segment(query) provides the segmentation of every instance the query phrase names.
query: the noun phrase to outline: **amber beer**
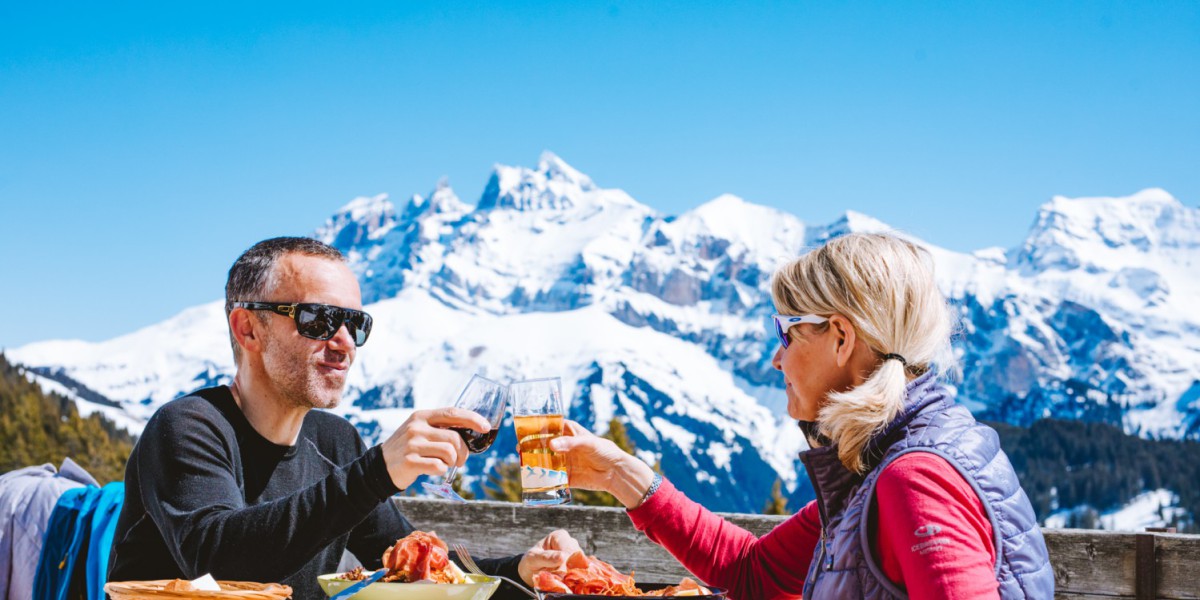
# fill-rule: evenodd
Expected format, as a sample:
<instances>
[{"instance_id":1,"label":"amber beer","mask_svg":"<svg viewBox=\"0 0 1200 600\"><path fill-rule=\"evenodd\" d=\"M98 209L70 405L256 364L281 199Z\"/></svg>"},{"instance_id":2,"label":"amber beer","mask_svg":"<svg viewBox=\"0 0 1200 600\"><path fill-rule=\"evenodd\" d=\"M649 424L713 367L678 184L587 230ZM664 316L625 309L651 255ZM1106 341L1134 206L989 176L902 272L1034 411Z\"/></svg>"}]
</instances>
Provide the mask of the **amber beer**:
<instances>
[{"instance_id":1,"label":"amber beer","mask_svg":"<svg viewBox=\"0 0 1200 600\"><path fill-rule=\"evenodd\" d=\"M509 389L513 399L514 424L516 432L521 463L522 501L528 505L545 505L569 502L571 498L568 482L566 458L550 449L550 441L562 435L564 430L564 420L559 378L549 378L514 383Z\"/></svg>"},{"instance_id":2,"label":"amber beer","mask_svg":"<svg viewBox=\"0 0 1200 600\"><path fill-rule=\"evenodd\" d=\"M515 423L522 466L536 467L566 472L565 457L551 450L549 446L549 441L563 434L563 415L535 415L515 417Z\"/></svg>"}]
</instances>

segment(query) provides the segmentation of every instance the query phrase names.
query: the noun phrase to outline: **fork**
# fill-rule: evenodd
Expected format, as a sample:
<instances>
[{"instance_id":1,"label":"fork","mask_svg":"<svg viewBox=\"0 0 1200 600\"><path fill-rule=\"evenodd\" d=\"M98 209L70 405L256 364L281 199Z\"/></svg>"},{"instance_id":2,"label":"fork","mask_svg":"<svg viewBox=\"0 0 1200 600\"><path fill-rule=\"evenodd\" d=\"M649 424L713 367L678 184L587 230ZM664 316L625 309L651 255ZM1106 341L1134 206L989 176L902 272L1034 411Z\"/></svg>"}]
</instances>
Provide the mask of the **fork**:
<instances>
[{"instance_id":1,"label":"fork","mask_svg":"<svg viewBox=\"0 0 1200 600\"><path fill-rule=\"evenodd\" d=\"M541 595L532 591L520 583L506 577L484 573L474 561L469 552L462 544L453 544L451 547L455 552L465 568L471 573L478 575L482 575L497 578L509 583L528 595L529 597L541 600Z\"/></svg>"}]
</instances>

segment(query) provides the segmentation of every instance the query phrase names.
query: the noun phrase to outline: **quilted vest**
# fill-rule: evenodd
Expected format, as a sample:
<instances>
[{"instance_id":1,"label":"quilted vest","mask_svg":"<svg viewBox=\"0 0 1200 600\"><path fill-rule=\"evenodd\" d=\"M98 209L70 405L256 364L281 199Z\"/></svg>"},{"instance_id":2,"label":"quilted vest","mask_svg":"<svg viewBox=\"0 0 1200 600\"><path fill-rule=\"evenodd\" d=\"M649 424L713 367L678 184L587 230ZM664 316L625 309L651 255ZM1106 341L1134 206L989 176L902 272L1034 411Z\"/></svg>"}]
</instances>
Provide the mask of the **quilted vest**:
<instances>
[{"instance_id":1,"label":"quilted vest","mask_svg":"<svg viewBox=\"0 0 1200 600\"><path fill-rule=\"evenodd\" d=\"M838 459L836 446L819 447L800 454L816 493L824 535L816 547L802 596L807 600L908 598L906 593L887 579L871 552L873 532L867 525L877 477L890 462L909 452L929 452L945 458L964 477L981 499L992 526L997 559L995 571L1001 599L1053 599L1054 578L1045 543L1032 508L1005 453L1001 450L997 434L989 427L977 423L967 409L954 403L952 393L939 383L932 371L907 384L905 405L899 416L867 445L866 454L871 469L863 476L849 472Z\"/></svg>"}]
</instances>

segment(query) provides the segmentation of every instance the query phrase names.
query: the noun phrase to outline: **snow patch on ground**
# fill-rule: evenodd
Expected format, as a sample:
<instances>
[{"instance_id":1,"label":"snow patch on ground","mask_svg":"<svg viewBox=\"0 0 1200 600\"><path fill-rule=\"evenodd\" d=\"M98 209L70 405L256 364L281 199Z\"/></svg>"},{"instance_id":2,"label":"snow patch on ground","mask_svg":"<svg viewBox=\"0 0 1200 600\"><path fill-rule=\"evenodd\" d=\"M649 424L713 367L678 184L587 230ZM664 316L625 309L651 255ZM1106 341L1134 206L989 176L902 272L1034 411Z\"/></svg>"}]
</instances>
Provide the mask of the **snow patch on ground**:
<instances>
[{"instance_id":1,"label":"snow patch on ground","mask_svg":"<svg viewBox=\"0 0 1200 600\"><path fill-rule=\"evenodd\" d=\"M1187 517L1187 511L1178 506L1179 496L1170 490L1160 488L1139 494L1123 507L1098 514L1097 527L1103 530L1141 532L1149 528L1166 527L1174 524L1178 519ZM1072 517L1089 508L1085 506L1057 511L1045 519L1045 528L1064 528L1070 524Z\"/></svg>"}]
</instances>

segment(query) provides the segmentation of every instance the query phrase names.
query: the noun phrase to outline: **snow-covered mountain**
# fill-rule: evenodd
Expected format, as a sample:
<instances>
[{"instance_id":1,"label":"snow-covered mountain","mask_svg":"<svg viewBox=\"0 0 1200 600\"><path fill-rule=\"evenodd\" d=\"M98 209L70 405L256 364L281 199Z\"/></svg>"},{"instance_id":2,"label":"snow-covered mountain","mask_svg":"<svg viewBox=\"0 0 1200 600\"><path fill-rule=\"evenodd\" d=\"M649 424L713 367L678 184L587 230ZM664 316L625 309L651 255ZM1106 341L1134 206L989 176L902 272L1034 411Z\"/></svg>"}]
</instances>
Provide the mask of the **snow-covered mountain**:
<instances>
[{"instance_id":1,"label":"snow-covered mountain","mask_svg":"<svg viewBox=\"0 0 1200 600\"><path fill-rule=\"evenodd\" d=\"M475 206L462 202L444 181L429 194L394 204L387 195L355 199L334 214L314 235L347 253L377 326L352 371L342 412L371 440L390 433L412 409L446 405L474 371L504 380L561 375L573 418L602 430L613 416L625 420L640 453L661 466L684 490L719 510L758 511L778 476L790 487L796 486L802 437L784 413L780 375L769 366L774 344L766 320L771 311L768 280L777 266L832 237L854 231L889 231L889 225L851 211L832 224L810 224L786 213L726 194L679 216L663 216L618 189L604 188L549 152L533 168L497 166ZM961 310L959 397L980 415L1021 424L1046 416L1104 420L1145 435L1200 438L1200 318L1186 309L1200 294L1200 210L1185 206L1160 189L1121 198L1055 198L1042 207L1026 240L1012 249L991 248L964 255L930 245L943 289ZM104 342L47 341L7 351L11 359L36 369L41 378L74 388L136 425L163 403L195 388L229 380L233 365L220 301L186 310L165 322ZM477 474L516 443L506 431L486 459L472 458L467 468Z\"/></svg>"}]
</instances>

